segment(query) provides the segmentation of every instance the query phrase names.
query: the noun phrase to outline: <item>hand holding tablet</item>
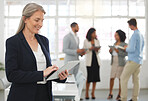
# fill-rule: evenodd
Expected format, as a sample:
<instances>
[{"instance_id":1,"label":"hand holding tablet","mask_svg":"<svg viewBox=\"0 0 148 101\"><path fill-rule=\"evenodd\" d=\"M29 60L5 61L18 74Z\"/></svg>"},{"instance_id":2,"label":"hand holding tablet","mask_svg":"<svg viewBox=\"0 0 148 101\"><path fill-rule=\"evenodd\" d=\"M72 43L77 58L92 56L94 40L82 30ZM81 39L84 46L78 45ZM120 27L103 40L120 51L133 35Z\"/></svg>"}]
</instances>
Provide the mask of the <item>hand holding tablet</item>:
<instances>
[{"instance_id":1,"label":"hand holding tablet","mask_svg":"<svg viewBox=\"0 0 148 101\"><path fill-rule=\"evenodd\" d=\"M68 75L69 75L67 70L64 71L60 73L59 72L59 76L58 74L60 80L62 80L66 79Z\"/></svg>"},{"instance_id":2,"label":"hand holding tablet","mask_svg":"<svg viewBox=\"0 0 148 101\"><path fill-rule=\"evenodd\" d=\"M81 62L78 61L71 61L69 62L60 68L47 78L47 80L51 80L58 79L58 78L63 79L63 75L62 77L63 73L61 72L65 72L64 75L68 73L67 72L76 66Z\"/></svg>"},{"instance_id":3,"label":"hand holding tablet","mask_svg":"<svg viewBox=\"0 0 148 101\"><path fill-rule=\"evenodd\" d=\"M58 70L59 68L57 66L53 65L54 66L51 66L45 69L43 72L44 77L46 77L52 73L53 72Z\"/></svg>"}]
</instances>

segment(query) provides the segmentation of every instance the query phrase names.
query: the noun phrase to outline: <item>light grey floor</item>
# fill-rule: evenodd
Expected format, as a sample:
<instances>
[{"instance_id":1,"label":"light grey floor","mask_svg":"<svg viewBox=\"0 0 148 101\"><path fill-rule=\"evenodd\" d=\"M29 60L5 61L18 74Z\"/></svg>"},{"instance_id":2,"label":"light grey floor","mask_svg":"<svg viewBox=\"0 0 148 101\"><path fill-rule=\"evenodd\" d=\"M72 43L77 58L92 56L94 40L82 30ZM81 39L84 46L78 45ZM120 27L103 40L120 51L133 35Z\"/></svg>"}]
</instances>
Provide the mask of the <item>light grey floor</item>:
<instances>
[{"instance_id":1,"label":"light grey floor","mask_svg":"<svg viewBox=\"0 0 148 101\"><path fill-rule=\"evenodd\" d=\"M82 95L83 101L117 101L115 100L118 93L118 90L115 90L113 91L114 97L112 100L107 100L107 98L109 91L107 90L96 90L95 94L96 98L95 100L89 99L90 100L85 100L85 89L82 93ZM140 90L139 100L137 101L148 101L148 89L142 89L144 90ZM128 99L130 99L132 94L132 90L128 90ZM91 97L91 90L89 95L90 95L89 97L91 98Z\"/></svg>"}]
</instances>

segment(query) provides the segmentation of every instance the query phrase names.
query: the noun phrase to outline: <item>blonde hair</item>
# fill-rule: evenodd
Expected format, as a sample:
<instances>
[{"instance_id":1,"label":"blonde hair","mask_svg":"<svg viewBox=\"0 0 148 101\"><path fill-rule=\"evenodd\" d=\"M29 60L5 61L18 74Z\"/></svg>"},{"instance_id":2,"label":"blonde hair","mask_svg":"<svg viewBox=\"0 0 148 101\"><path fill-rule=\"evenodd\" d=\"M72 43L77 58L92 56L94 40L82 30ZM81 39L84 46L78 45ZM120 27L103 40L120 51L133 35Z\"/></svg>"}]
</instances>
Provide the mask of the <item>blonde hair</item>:
<instances>
[{"instance_id":1,"label":"blonde hair","mask_svg":"<svg viewBox=\"0 0 148 101\"><path fill-rule=\"evenodd\" d=\"M24 18L22 17L28 18L32 16L36 11L41 11L45 14L46 13L42 6L39 5L35 3L31 3L27 4L24 8L22 12L22 16L20 21L18 29L16 33L17 34L23 30L25 26Z\"/></svg>"}]
</instances>

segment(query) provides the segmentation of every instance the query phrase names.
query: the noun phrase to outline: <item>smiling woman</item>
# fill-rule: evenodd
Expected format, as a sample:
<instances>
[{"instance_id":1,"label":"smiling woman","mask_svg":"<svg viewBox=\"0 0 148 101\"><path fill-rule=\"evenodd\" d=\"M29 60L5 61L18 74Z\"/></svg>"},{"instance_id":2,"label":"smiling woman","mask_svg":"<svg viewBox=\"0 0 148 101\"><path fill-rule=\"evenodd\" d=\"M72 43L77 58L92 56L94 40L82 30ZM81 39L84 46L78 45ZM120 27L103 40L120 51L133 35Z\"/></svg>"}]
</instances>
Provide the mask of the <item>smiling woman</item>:
<instances>
[{"instance_id":1,"label":"smiling woman","mask_svg":"<svg viewBox=\"0 0 148 101\"><path fill-rule=\"evenodd\" d=\"M45 12L42 6L39 5L34 3L28 3L24 8L22 13L22 17L20 23L17 33L13 36L7 39L6 44L6 57L5 55L6 72L7 78L9 82L12 82L11 88L8 96L8 100L6 101L53 101L52 94L52 85L51 81L47 81L46 78L53 72L59 69L58 68L57 66L52 66L51 61L49 50L49 42L47 38L43 36L38 34L43 25L44 16ZM67 70L63 71L63 72L59 73L59 79L54 80L54 81L64 83L68 75L68 74Z\"/></svg>"},{"instance_id":2,"label":"smiling woman","mask_svg":"<svg viewBox=\"0 0 148 101\"><path fill-rule=\"evenodd\" d=\"M19 27L17 31L17 34L24 29L25 25L25 21L24 20L28 18L30 18L34 19L34 21L38 22L41 17L42 19L40 20L43 20L44 14L46 14L46 13L42 7L43 6L38 5L34 3L29 3L31 4L27 4L24 8L22 14L22 16ZM34 17L36 18L32 18L32 15L36 15ZM38 10L38 14L40 11L40 14L39 15L35 13L37 13Z\"/></svg>"},{"instance_id":3,"label":"smiling woman","mask_svg":"<svg viewBox=\"0 0 148 101\"><path fill-rule=\"evenodd\" d=\"M26 29L24 30L29 30L30 32L34 34L39 32L40 28L42 27L44 18L42 17L44 17L44 13L41 11L37 11L29 18L27 20L25 16L23 16L23 19L25 23L26 28L25 26Z\"/></svg>"}]
</instances>

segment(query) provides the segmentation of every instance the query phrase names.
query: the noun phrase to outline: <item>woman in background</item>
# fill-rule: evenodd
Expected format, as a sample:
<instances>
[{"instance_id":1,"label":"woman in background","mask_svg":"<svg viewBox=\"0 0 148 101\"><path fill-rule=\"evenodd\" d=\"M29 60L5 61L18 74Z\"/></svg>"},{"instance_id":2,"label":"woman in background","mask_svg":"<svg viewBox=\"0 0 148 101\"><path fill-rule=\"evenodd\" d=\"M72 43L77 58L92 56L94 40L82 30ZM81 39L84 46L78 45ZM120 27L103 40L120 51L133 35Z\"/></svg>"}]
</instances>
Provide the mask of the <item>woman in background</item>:
<instances>
[{"instance_id":1,"label":"woman in background","mask_svg":"<svg viewBox=\"0 0 148 101\"><path fill-rule=\"evenodd\" d=\"M34 3L28 3L24 8L22 13L22 17L20 23L17 33L13 36L7 39L6 44L6 54L5 59L6 69L6 73L8 81L12 83L8 97L7 101L53 101L52 92L52 82L46 80L48 76L50 76L52 72L58 70L58 66L52 66L50 57L49 46L49 42L47 38L43 36L38 34L40 29L43 25L44 16L45 12L42 6L39 5ZM61 82L65 82L66 79L68 75L67 69L59 74L59 79L54 80L54 81Z\"/></svg>"},{"instance_id":2,"label":"woman in background","mask_svg":"<svg viewBox=\"0 0 148 101\"><path fill-rule=\"evenodd\" d=\"M89 99L89 88L91 81L93 84L92 91L91 96L92 94L92 99L95 99L95 94L96 82L100 82L100 61L99 61L100 59L98 55L100 48L100 44L98 39L97 41L96 34L96 30L94 28L90 28L88 31L86 37L86 41L85 39L83 48L87 50L86 53L86 58L85 56L86 60L87 74L86 89L86 94L85 98L88 99Z\"/></svg>"},{"instance_id":3,"label":"woman in background","mask_svg":"<svg viewBox=\"0 0 148 101\"><path fill-rule=\"evenodd\" d=\"M113 98L113 94L112 92L114 84L115 77L116 78L120 79L119 80L119 92L117 97L116 100L119 100L120 98L121 93L120 78L122 72L126 63L125 55L126 57L127 55L127 51L126 53L123 49L119 48L120 46L123 47L127 45L125 42L126 36L125 32L124 32L121 30L117 30L115 34L115 38L116 42L115 42L113 47L111 47L109 51L112 57L111 60L111 66L112 64L110 79L110 92L108 98L108 99L112 99Z\"/></svg>"}]
</instances>

